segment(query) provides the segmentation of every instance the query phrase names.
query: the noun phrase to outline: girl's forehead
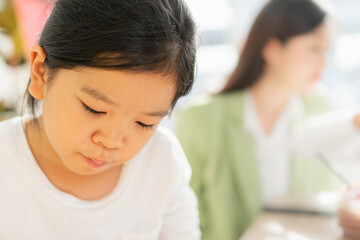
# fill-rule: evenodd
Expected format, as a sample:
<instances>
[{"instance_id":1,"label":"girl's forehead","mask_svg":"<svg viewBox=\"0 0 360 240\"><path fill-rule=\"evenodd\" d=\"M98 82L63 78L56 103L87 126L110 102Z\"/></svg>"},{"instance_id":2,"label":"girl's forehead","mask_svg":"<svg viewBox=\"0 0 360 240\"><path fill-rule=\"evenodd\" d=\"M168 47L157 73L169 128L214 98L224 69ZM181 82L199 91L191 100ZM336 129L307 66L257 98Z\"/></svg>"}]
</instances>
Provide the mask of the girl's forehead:
<instances>
[{"instance_id":1,"label":"girl's forehead","mask_svg":"<svg viewBox=\"0 0 360 240\"><path fill-rule=\"evenodd\" d=\"M59 71L65 76L66 75L67 77L72 76L72 79L89 82L91 84L103 84L108 85L112 83L116 84L115 80L121 83L128 81L132 81L128 83L140 84L140 82L147 79L146 83L152 82L153 84L160 83L171 85L175 85L175 78L170 74L163 74L155 72L146 72L123 70L115 70L98 68L82 67L81 68L67 69L63 69Z\"/></svg>"},{"instance_id":2,"label":"girl's forehead","mask_svg":"<svg viewBox=\"0 0 360 240\"><path fill-rule=\"evenodd\" d=\"M80 68L72 70L62 70L58 76L58 81L66 81L78 91L83 92L107 103L114 103L118 99L134 97L141 98L146 101L154 101L159 100L167 102L167 101L171 102L174 96L176 89L176 83L172 76L149 72L136 72L113 70L90 68Z\"/></svg>"}]
</instances>

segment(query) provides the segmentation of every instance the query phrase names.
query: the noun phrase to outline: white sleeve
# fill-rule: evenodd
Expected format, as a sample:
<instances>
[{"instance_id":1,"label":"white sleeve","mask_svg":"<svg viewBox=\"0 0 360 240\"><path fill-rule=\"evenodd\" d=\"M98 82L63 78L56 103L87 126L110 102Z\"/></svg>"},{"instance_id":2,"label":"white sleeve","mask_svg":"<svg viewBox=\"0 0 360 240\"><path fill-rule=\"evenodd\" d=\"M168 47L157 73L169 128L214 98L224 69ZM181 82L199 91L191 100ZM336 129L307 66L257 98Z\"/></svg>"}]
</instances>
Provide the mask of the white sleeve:
<instances>
[{"instance_id":1,"label":"white sleeve","mask_svg":"<svg viewBox=\"0 0 360 240\"><path fill-rule=\"evenodd\" d=\"M176 138L176 145L173 151L173 156L178 159L175 162L173 171L175 176L175 179L170 200L164 217L162 231L161 229L159 240L165 240L169 239L174 240L201 240L201 233L199 227L199 216L196 195L190 187L191 169L184 152L181 148L179 143Z\"/></svg>"},{"instance_id":2,"label":"white sleeve","mask_svg":"<svg viewBox=\"0 0 360 240\"><path fill-rule=\"evenodd\" d=\"M356 114L360 112L359 107L352 107L354 108L345 109L323 114L312 118L296 127L292 133L291 146L292 152L315 158L317 154L321 153L326 154L334 150L342 147L358 137L360 132L354 124L353 119Z\"/></svg>"}]
</instances>

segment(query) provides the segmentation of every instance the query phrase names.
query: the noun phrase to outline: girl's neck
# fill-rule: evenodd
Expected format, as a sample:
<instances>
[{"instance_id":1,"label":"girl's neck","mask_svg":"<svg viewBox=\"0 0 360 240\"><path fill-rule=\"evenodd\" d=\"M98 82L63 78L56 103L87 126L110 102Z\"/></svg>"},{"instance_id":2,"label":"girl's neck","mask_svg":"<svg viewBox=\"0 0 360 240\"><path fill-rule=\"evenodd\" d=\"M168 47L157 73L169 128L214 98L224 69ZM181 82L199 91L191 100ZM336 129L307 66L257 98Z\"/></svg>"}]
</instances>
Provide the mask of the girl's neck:
<instances>
[{"instance_id":1,"label":"girl's neck","mask_svg":"<svg viewBox=\"0 0 360 240\"><path fill-rule=\"evenodd\" d=\"M255 111L266 135L270 135L276 123L282 112L289 102L293 94L293 90L281 83L286 81L280 81L273 76L269 74L263 74L255 85L250 88L250 92L254 101Z\"/></svg>"}]
</instances>

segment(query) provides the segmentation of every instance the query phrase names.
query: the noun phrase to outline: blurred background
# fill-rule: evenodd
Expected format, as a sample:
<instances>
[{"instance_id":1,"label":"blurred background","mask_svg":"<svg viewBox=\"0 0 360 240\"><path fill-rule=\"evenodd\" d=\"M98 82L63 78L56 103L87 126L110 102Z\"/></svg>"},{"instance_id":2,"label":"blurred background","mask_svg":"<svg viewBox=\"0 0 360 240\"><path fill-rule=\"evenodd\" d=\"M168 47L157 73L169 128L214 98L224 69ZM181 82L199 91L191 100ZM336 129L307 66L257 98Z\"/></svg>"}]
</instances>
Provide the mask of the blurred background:
<instances>
[{"instance_id":1,"label":"blurred background","mask_svg":"<svg viewBox=\"0 0 360 240\"><path fill-rule=\"evenodd\" d=\"M0 0L0 88L0 120L19 114L21 110L22 96L24 93L29 76L29 65L28 63L29 57L28 53L32 45L36 44L47 17L50 13L51 7L48 0Z\"/></svg>"},{"instance_id":2,"label":"blurred background","mask_svg":"<svg viewBox=\"0 0 360 240\"><path fill-rule=\"evenodd\" d=\"M198 54L198 72L197 81L194 87L192 94L196 94L204 91L216 91L223 83L227 76L231 71L237 61L238 53L241 48L241 44L245 39L251 24L259 10L267 0L255 0L251 1L243 0L189 0L188 3L192 10L199 27L200 39L200 48ZM337 19L337 27L333 42L327 60L327 66L322 76L322 83L327 86L329 93L331 102L334 108L344 107L359 103L360 99L360 94L358 94L360 89L360 26L360 16L357 9L360 9L360 1L352 0L328 0L334 7Z\"/></svg>"}]
</instances>

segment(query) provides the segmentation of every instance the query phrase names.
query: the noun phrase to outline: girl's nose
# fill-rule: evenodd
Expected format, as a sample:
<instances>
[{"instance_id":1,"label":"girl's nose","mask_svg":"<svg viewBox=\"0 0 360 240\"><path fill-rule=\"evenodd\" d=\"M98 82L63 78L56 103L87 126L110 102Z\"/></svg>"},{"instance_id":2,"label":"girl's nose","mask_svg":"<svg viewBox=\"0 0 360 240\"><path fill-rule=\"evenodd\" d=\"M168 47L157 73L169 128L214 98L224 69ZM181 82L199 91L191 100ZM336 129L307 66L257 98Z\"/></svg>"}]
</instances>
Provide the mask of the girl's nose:
<instances>
[{"instance_id":1,"label":"girl's nose","mask_svg":"<svg viewBox=\"0 0 360 240\"><path fill-rule=\"evenodd\" d=\"M118 149L123 147L125 143L126 135L127 130L115 129L107 129L109 130L96 132L92 137L93 142L97 144L99 144L108 149Z\"/></svg>"}]
</instances>

